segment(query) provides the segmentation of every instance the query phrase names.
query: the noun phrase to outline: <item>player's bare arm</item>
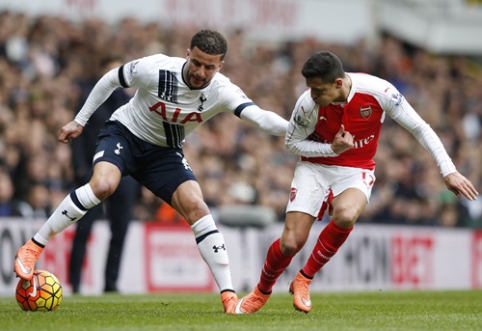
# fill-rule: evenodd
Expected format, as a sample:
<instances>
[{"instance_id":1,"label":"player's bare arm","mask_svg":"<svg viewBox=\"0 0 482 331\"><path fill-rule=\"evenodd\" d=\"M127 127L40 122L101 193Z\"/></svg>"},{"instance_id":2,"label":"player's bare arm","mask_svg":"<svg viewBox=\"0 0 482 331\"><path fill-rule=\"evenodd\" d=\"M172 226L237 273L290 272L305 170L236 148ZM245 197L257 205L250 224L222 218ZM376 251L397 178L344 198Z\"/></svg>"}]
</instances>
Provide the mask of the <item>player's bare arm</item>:
<instances>
[{"instance_id":1,"label":"player's bare arm","mask_svg":"<svg viewBox=\"0 0 482 331\"><path fill-rule=\"evenodd\" d=\"M464 196L471 201L476 200L478 193L471 182L461 174L457 172L444 176L444 181L447 188L451 191L458 197Z\"/></svg>"},{"instance_id":2,"label":"player's bare arm","mask_svg":"<svg viewBox=\"0 0 482 331\"><path fill-rule=\"evenodd\" d=\"M331 146L333 150L336 154L340 154L354 147L353 136L347 131L345 131L344 125L341 125L339 130L335 136Z\"/></svg>"},{"instance_id":3,"label":"player's bare arm","mask_svg":"<svg viewBox=\"0 0 482 331\"><path fill-rule=\"evenodd\" d=\"M76 138L80 136L83 130L83 126L76 122L76 121L72 121L62 127L61 130L58 140L59 141L66 144L70 142L71 140Z\"/></svg>"}]
</instances>

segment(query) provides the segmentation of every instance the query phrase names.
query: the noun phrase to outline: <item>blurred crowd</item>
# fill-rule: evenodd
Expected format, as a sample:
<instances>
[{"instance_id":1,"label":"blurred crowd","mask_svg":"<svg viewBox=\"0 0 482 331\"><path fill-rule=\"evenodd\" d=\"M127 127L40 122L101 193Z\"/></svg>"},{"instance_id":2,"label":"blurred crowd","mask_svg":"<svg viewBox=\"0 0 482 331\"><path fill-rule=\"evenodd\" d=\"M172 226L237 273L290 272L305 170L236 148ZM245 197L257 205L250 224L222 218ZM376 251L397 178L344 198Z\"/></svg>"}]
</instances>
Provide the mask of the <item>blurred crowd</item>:
<instances>
[{"instance_id":1,"label":"blurred crowd","mask_svg":"<svg viewBox=\"0 0 482 331\"><path fill-rule=\"evenodd\" d=\"M46 217L74 187L71 146L56 142L61 126L72 120L79 107L79 100L99 77L100 63L107 57L122 57L124 62L155 53L184 57L192 35L196 30L191 27L171 29L153 23L145 24L128 17L114 26L95 19L78 25L57 17L33 17L11 12L0 12L0 216ZM347 71L361 71L377 75L392 82L439 135L460 172L471 180L480 192L482 185L482 149L481 144L482 106L482 67L467 57L437 56L405 44L393 37L383 36L376 45L363 41L353 45L339 45L309 38L274 44L257 43L249 40L241 31L226 32L229 47L223 72L262 108L273 110L288 120L297 98L306 88L300 70L307 57L317 50L330 50L340 56ZM264 205L273 208L282 222L297 157L287 153L283 138L269 136L229 114L221 114L199 128L185 140L185 155L200 182L206 201L213 209L226 204ZM376 182L370 203L359 222L458 227L482 227L482 198L470 203L446 190L438 168L432 158L414 138L391 119L386 119L377 155ZM143 188L139 190L134 219L162 221L166 218L177 218L162 202Z\"/></svg>"}]
</instances>

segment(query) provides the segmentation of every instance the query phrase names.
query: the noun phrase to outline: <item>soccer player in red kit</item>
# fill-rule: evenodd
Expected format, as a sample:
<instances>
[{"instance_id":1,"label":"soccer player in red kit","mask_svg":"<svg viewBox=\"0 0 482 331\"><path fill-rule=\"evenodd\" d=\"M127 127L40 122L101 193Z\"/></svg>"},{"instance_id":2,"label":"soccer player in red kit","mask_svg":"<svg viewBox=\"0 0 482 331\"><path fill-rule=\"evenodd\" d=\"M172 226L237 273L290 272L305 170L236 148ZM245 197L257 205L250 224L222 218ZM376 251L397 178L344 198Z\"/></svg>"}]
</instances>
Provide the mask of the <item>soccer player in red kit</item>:
<instances>
[{"instance_id":1,"label":"soccer player in red kit","mask_svg":"<svg viewBox=\"0 0 482 331\"><path fill-rule=\"evenodd\" d=\"M382 79L371 75L359 73L345 73L341 62L337 56L330 52L320 51L310 57L303 66L302 73L309 88L298 100L289 123L285 143L290 152L301 156L295 171L290 194L283 233L269 248L259 282L252 292L238 302L235 310L239 315L257 312L268 300L275 282L305 244L314 221L329 208L332 219L320 234L311 256L292 282L289 289L292 294L295 308L306 313L311 310L309 287L314 275L333 257L352 231L354 223L367 205L375 179L374 171L375 167L374 157L376 152L381 128L387 114L415 136L436 161L448 189L455 193L457 197L464 196L470 200L475 200L478 194L471 182L458 172L435 132L416 112L393 85Z\"/></svg>"}]
</instances>

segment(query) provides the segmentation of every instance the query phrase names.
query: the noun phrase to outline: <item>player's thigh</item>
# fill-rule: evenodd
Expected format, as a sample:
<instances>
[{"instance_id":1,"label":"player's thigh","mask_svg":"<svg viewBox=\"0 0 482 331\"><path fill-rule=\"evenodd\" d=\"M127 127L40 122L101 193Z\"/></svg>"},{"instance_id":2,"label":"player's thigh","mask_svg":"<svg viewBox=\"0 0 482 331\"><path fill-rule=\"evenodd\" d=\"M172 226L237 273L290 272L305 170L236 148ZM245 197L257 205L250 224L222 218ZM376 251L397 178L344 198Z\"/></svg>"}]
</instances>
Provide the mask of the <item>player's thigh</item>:
<instances>
[{"instance_id":1,"label":"player's thigh","mask_svg":"<svg viewBox=\"0 0 482 331\"><path fill-rule=\"evenodd\" d=\"M376 179L373 171L364 169L344 167L338 167L333 170L333 173L331 187L334 197L331 203L333 207L333 215L335 219L356 220L363 211L369 201L374 183Z\"/></svg>"},{"instance_id":2,"label":"player's thigh","mask_svg":"<svg viewBox=\"0 0 482 331\"><path fill-rule=\"evenodd\" d=\"M333 213L332 215L335 222L344 222L348 226L355 222L363 211L368 203L366 195L358 188L348 188L340 194L333 198L331 204L333 208Z\"/></svg>"},{"instance_id":3,"label":"player's thigh","mask_svg":"<svg viewBox=\"0 0 482 331\"><path fill-rule=\"evenodd\" d=\"M329 188L329 184L327 180L328 176L324 175L323 171L318 165L307 162L298 162L295 171L291 186L291 190L286 210L287 213L292 212L302 212L316 218L323 204L323 202L327 200L330 192Z\"/></svg>"},{"instance_id":4,"label":"player's thigh","mask_svg":"<svg viewBox=\"0 0 482 331\"><path fill-rule=\"evenodd\" d=\"M193 225L196 221L210 213L209 209L204 201L201 189L197 181L192 180L188 180L179 185L173 195L171 203L172 207L177 211L187 220L189 224Z\"/></svg>"},{"instance_id":5,"label":"player's thigh","mask_svg":"<svg viewBox=\"0 0 482 331\"><path fill-rule=\"evenodd\" d=\"M366 201L369 201L374 183L375 183L376 179L374 172L374 170L369 170L357 168L345 167L332 167L330 176L331 178L330 186L334 196L335 197L339 195L346 190L350 188L355 188L362 192L365 196Z\"/></svg>"},{"instance_id":6,"label":"player's thigh","mask_svg":"<svg viewBox=\"0 0 482 331\"><path fill-rule=\"evenodd\" d=\"M157 148L150 152L148 156L143 158L143 166L136 171L132 175L137 181L163 200L172 206L190 223L196 221L194 218L199 215L195 212L199 209L204 209L203 212L209 213L203 200L202 193L196 178L184 156L181 149L163 148Z\"/></svg>"},{"instance_id":7,"label":"player's thigh","mask_svg":"<svg viewBox=\"0 0 482 331\"><path fill-rule=\"evenodd\" d=\"M94 174L97 171L98 175L104 176L108 176L110 169L107 170L101 173L96 168L97 164L105 162L117 167L122 176L124 176L137 169L136 162L138 158L138 153L137 149L139 144L139 139L132 134L128 129L121 124L115 121L108 121L105 125L98 136L96 150L93 158Z\"/></svg>"},{"instance_id":8,"label":"player's thigh","mask_svg":"<svg viewBox=\"0 0 482 331\"><path fill-rule=\"evenodd\" d=\"M93 174L90 183L94 192L98 198L104 199L115 192L120 182L121 178L136 169L136 158L134 154L137 138L130 133L129 130L119 123L112 121L105 124L98 137L96 149L93 159Z\"/></svg>"}]
</instances>

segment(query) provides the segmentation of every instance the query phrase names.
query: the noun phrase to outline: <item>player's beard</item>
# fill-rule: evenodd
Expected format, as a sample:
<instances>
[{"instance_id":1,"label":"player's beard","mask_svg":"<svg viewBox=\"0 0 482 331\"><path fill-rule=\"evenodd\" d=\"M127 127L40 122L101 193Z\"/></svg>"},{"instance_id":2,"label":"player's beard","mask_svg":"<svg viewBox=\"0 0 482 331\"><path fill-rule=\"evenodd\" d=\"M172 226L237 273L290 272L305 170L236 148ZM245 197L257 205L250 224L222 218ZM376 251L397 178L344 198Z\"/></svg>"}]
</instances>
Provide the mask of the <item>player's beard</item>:
<instances>
[{"instance_id":1,"label":"player's beard","mask_svg":"<svg viewBox=\"0 0 482 331\"><path fill-rule=\"evenodd\" d=\"M191 88L202 88L207 85L208 85L209 82L205 78L203 79L199 79L192 74L188 71L187 74L188 82Z\"/></svg>"}]
</instances>

